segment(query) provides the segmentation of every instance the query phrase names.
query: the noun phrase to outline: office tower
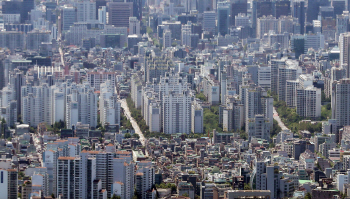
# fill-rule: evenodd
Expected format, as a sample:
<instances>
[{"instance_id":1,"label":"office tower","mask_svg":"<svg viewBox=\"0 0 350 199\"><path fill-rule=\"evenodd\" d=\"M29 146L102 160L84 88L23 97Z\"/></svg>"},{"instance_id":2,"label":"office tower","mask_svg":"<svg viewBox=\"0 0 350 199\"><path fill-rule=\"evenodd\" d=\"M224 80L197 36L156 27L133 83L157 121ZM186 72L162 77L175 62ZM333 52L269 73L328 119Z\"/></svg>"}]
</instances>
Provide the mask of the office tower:
<instances>
[{"instance_id":1,"label":"office tower","mask_svg":"<svg viewBox=\"0 0 350 199\"><path fill-rule=\"evenodd\" d=\"M216 13L213 11L205 11L203 14L203 31L207 31L213 34L215 34L216 24Z\"/></svg>"},{"instance_id":2,"label":"office tower","mask_svg":"<svg viewBox=\"0 0 350 199\"><path fill-rule=\"evenodd\" d=\"M338 40L340 35L340 34L345 33L348 31L349 23L349 11L344 11L343 14L339 15L336 16L336 41L340 41Z\"/></svg>"},{"instance_id":3,"label":"office tower","mask_svg":"<svg viewBox=\"0 0 350 199\"><path fill-rule=\"evenodd\" d=\"M275 8L274 3L270 1L269 1L256 0L252 1L252 37L254 37L255 39L257 32L257 19L264 16L275 16Z\"/></svg>"},{"instance_id":4,"label":"office tower","mask_svg":"<svg viewBox=\"0 0 350 199\"><path fill-rule=\"evenodd\" d=\"M140 35L140 21L135 17L130 17L129 20L129 35L135 35L133 34Z\"/></svg>"},{"instance_id":5,"label":"office tower","mask_svg":"<svg viewBox=\"0 0 350 199\"><path fill-rule=\"evenodd\" d=\"M246 27L250 26L250 21L248 16L246 16L246 14L239 13L236 17L235 15L235 23L234 21L235 26L239 27L238 26Z\"/></svg>"},{"instance_id":6,"label":"office tower","mask_svg":"<svg viewBox=\"0 0 350 199\"><path fill-rule=\"evenodd\" d=\"M344 0L331 0L331 5L334 9L334 16L341 15L343 12L344 11L346 10L346 1Z\"/></svg>"},{"instance_id":7,"label":"office tower","mask_svg":"<svg viewBox=\"0 0 350 199\"><path fill-rule=\"evenodd\" d=\"M203 117L204 119L203 113L203 109L199 102L195 100L195 101L192 102L191 119L191 131L194 133L203 133Z\"/></svg>"},{"instance_id":8,"label":"office tower","mask_svg":"<svg viewBox=\"0 0 350 199\"><path fill-rule=\"evenodd\" d=\"M341 33L339 39L340 58L340 66L344 68L346 71L346 78L350 78L350 57L349 53L350 53L349 49L350 37L350 33Z\"/></svg>"},{"instance_id":9,"label":"office tower","mask_svg":"<svg viewBox=\"0 0 350 199\"><path fill-rule=\"evenodd\" d=\"M309 86L305 88L301 88L297 89L297 107L296 105L297 114L302 117L306 117L313 118L315 119L320 117L321 115L321 89L316 88L312 86Z\"/></svg>"},{"instance_id":10,"label":"office tower","mask_svg":"<svg viewBox=\"0 0 350 199\"><path fill-rule=\"evenodd\" d=\"M169 30L165 30L164 34L163 35L163 48L166 48L171 47L172 43L171 31Z\"/></svg>"},{"instance_id":11,"label":"office tower","mask_svg":"<svg viewBox=\"0 0 350 199\"><path fill-rule=\"evenodd\" d=\"M107 3L108 15L108 23L109 25L113 25L116 27L129 27L129 17L132 17L133 15L133 3L127 2L128 3L114 2L109 2Z\"/></svg>"},{"instance_id":12,"label":"office tower","mask_svg":"<svg viewBox=\"0 0 350 199\"><path fill-rule=\"evenodd\" d=\"M204 13L206 11L212 11L213 9L213 2L210 0L197 0L197 9L199 13ZM174 5L176 5L175 3Z\"/></svg>"},{"instance_id":13,"label":"office tower","mask_svg":"<svg viewBox=\"0 0 350 199\"><path fill-rule=\"evenodd\" d=\"M283 33L287 32L288 33L293 33L294 31L294 27L296 23L294 18L290 16L283 16L278 19L278 32L282 34Z\"/></svg>"},{"instance_id":14,"label":"office tower","mask_svg":"<svg viewBox=\"0 0 350 199\"><path fill-rule=\"evenodd\" d=\"M268 42L270 47L273 47L274 45L278 45L281 50L288 49L289 47L289 33L285 32L286 33L278 34L269 34L268 37Z\"/></svg>"},{"instance_id":15,"label":"office tower","mask_svg":"<svg viewBox=\"0 0 350 199\"><path fill-rule=\"evenodd\" d=\"M247 13L248 3L247 5L247 0L232 0L231 3L231 16L230 21L232 26L241 26L236 23L236 16L240 15L238 14L240 13L244 15L248 14Z\"/></svg>"},{"instance_id":16,"label":"office tower","mask_svg":"<svg viewBox=\"0 0 350 199\"><path fill-rule=\"evenodd\" d=\"M125 159L121 158L117 158L113 159L113 165L112 167L114 171L119 171L117 172L113 172L113 182L121 182L124 186L123 185L124 190L121 192L124 192L125 199L129 198L133 198L132 197L134 193L134 167L135 167L134 163L126 161Z\"/></svg>"},{"instance_id":17,"label":"office tower","mask_svg":"<svg viewBox=\"0 0 350 199\"><path fill-rule=\"evenodd\" d=\"M277 60L278 59L274 59L270 61L269 64L271 68L271 92L277 94L278 92L278 70L280 66L285 66L286 63L284 62L287 60L283 59Z\"/></svg>"},{"instance_id":18,"label":"office tower","mask_svg":"<svg viewBox=\"0 0 350 199\"><path fill-rule=\"evenodd\" d=\"M115 85L110 84L110 81L106 81L105 83L101 84L101 88L99 104L100 114L100 120L102 125L104 125L108 123L111 125L119 125L120 127L120 107L121 105L115 92Z\"/></svg>"},{"instance_id":19,"label":"office tower","mask_svg":"<svg viewBox=\"0 0 350 199\"><path fill-rule=\"evenodd\" d=\"M21 23L25 23L26 20L29 20L28 13L33 9L34 9L35 4L34 0L24 0L22 1L21 14Z\"/></svg>"},{"instance_id":20,"label":"office tower","mask_svg":"<svg viewBox=\"0 0 350 199\"><path fill-rule=\"evenodd\" d=\"M260 18L258 18L257 23L257 30L256 34L257 38L261 38L265 35L264 34L270 33L268 32L273 31L276 33L278 32L278 20L274 17L270 15L271 16L264 16Z\"/></svg>"},{"instance_id":21,"label":"office tower","mask_svg":"<svg viewBox=\"0 0 350 199\"><path fill-rule=\"evenodd\" d=\"M77 13L75 8L74 7L70 7L64 6L61 10L61 20L62 24L60 24L61 26L62 31L68 31L73 24L77 21Z\"/></svg>"},{"instance_id":22,"label":"office tower","mask_svg":"<svg viewBox=\"0 0 350 199\"><path fill-rule=\"evenodd\" d=\"M301 31L300 34L304 34L305 22L305 1L301 0L297 0L292 2L292 15L294 18L298 18L298 22L299 22L301 29L300 27Z\"/></svg>"},{"instance_id":23,"label":"office tower","mask_svg":"<svg viewBox=\"0 0 350 199\"><path fill-rule=\"evenodd\" d=\"M335 14L334 16L334 7L330 6L320 6L319 13L319 17L320 15L321 19L324 19L328 17L334 18Z\"/></svg>"},{"instance_id":24,"label":"office tower","mask_svg":"<svg viewBox=\"0 0 350 199\"><path fill-rule=\"evenodd\" d=\"M21 87L25 85L25 77L22 72L18 72L14 75L15 83L15 87L14 87L16 95L14 96L16 96L17 108L17 115L20 115L21 113Z\"/></svg>"},{"instance_id":25,"label":"office tower","mask_svg":"<svg viewBox=\"0 0 350 199\"><path fill-rule=\"evenodd\" d=\"M348 79L342 79L339 81L333 84L331 103L332 103L332 119L336 119L337 121L337 126L341 127L344 126L350 125L350 115L349 117L350 111L349 104L348 100L350 99L350 94L349 96L350 90L350 79L346 78Z\"/></svg>"},{"instance_id":26,"label":"office tower","mask_svg":"<svg viewBox=\"0 0 350 199\"><path fill-rule=\"evenodd\" d=\"M224 36L229 33L230 19L230 5L226 2L220 2L218 3L217 12L217 21L218 33Z\"/></svg>"},{"instance_id":27,"label":"office tower","mask_svg":"<svg viewBox=\"0 0 350 199\"><path fill-rule=\"evenodd\" d=\"M48 31L44 31L34 30L32 31L27 33L26 40L26 45L27 49L34 50L39 50L40 45L44 42L45 43L49 42L50 34L52 34Z\"/></svg>"},{"instance_id":28,"label":"office tower","mask_svg":"<svg viewBox=\"0 0 350 199\"><path fill-rule=\"evenodd\" d=\"M75 2L75 4L77 11L77 22L85 22L87 21L96 20L96 2L88 1L85 0L81 1Z\"/></svg>"},{"instance_id":29,"label":"office tower","mask_svg":"<svg viewBox=\"0 0 350 199\"><path fill-rule=\"evenodd\" d=\"M196 10L196 0L185 0L184 3L185 11L186 13L190 13L191 10Z\"/></svg>"},{"instance_id":30,"label":"office tower","mask_svg":"<svg viewBox=\"0 0 350 199\"><path fill-rule=\"evenodd\" d=\"M172 34L172 38L174 39L181 40L181 22L179 21L164 21L163 20L162 25L166 26L170 30Z\"/></svg>"},{"instance_id":31,"label":"office tower","mask_svg":"<svg viewBox=\"0 0 350 199\"><path fill-rule=\"evenodd\" d=\"M191 46L191 35L192 23L190 21L186 24L182 25L181 34L181 41L182 45L189 46Z\"/></svg>"},{"instance_id":32,"label":"office tower","mask_svg":"<svg viewBox=\"0 0 350 199\"><path fill-rule=\"evenodd\" d=\"M274 16L278 19L282 16L290 16L291 14L291 10L290 5L291 1L287 0L279 0L274 3L275 9L274 7L275 11L275 15Z\"/></svg>"},{"instance_id":33,"label":"office tower","mask_svg":"<svg viewBox=\"0 0 350 199\"><path fill-rule=\"evenodd\" d=\"M189 91L184 91L181 93L169 92L169 94L164 95L163 103L162 108L163 106L163 129L164 133L169 134L180 133L178 132L189 134L191 131L191 119L190 121L191 113L191 97Z\"/></svg>"},{"instance_id":34,"label":"office tower","mask_svg":"<svg viewBox=\"0 0 350 199\"><path fill-rule=\"evenodd\" d=\"M98 18L99 22L103 24L107 24L107 20L106 15L107 17L107 10L106 6L102 6L102 7L98 9Z\"/></svg>"},{"instance_id":35,"label":"office tower","mask_svg":"<svg viewBox=\"0 0 350 199\"><path fill-rule=\"evenodd\" d=\"M307 16L306 14L307 18L307 22L312 23L313 20L317 20L319 12L320 1L318 0L308 0L307 3Z\"/></svg>"},{"instance_id":36,"label":"office tower","mask_svg":"<svg viewBox=\"0 0 350 199\"><path fill-rule=\"evenodd\" d=\"M324 39L324 35L319 32L316 34L308 34L304 35L304 42L305 40L304 47L304 53L307 53L309 48L313 48L315 50L323 49L324 47L325 40Z\"/></svg>"}]
</instances>

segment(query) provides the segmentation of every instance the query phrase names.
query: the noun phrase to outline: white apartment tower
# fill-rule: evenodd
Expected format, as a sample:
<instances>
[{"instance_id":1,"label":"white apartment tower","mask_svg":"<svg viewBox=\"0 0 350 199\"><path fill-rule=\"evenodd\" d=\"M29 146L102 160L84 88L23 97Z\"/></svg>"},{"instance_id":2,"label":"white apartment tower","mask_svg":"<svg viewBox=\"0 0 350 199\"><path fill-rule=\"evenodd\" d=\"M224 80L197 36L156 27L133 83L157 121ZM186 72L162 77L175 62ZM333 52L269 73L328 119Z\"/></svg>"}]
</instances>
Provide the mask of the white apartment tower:
<instances>
[{"instance_id":1,"label":"white apartment tower","mask_svg":"<svg viewBox=\"0 0 350 199\"><path fill-rule=\"evenodd\" d=\"M298 115L304 117L317 118L321 116L321 89L313 87L314 86L309 86L305 88L301 88L297 89L297 105L296 110Z\"/></svg>"},{"instance_id":2,"label":"white apartment tower","mask_svg":"<svg viewBox=\"0 0 350 199\"><path fill-rule=\"evenodd\" d=\"M339 40L340 58L340 66L346 69L346 78L350 78L350 57L349 53L350 53L349 47L350 39L350 33L348 32L346 33L344 33L340 34Z\"/></svg>"},{"instance_id":3,"label":"white apartment tower","mask_svg":"<svg viewBox=\"0 0 350 199\"><path fill-rule=\"evenodd\" d=\"M104 125L108 123L112 125L116 125L114 124L120 125L120 109L121 105L119 101L115 92L115 88L113 84L112 86L110 81L106 81L105 83L101 84L100 100L99 101L100 116L101 124Z\"/></svg>"},{"instance_id":4,"label":"white apartment tower","mask_svg":"<svg viewBox=\"0 0 350 199\"><path fill-rule=\"evenodd\" d=\"M163 129L164 133L169 134L180 133L184 133L189 134L191 131L191 118L190 120L191 112L191 97L189 91L184 91L181 93L169 92L169 94L164 95L163 98Z\"/></svg>"},{"instance_id":5,"label":"white apartment tower","mask_svg":"<svg viewBox=\"0 0 350 199\"><path fill-rule=\"evenodd\" d=\"M336 83L333 84L332 95L331 104L332 102L331 108L332 106L332 119L336 119L337 121L337 126L341 127L350 125L350 105L349 101L350 97L350 79L346 78L348 79L342 79Z\"/></svg>"}]
</instances>

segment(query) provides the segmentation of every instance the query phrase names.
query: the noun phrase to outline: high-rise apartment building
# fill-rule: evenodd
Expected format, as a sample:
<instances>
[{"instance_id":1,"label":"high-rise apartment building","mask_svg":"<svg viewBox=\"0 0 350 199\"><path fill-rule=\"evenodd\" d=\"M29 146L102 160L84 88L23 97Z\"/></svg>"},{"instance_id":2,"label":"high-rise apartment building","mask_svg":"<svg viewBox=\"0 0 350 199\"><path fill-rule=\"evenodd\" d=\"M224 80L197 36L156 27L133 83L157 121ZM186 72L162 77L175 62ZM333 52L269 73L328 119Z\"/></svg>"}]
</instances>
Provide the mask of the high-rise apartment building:
<instances>
[{"instance_id":1,"label":"high-rise apartment building","mask_svg":"<svg viewBox=\"0 0 350 199\"><path fill-rule=\"evenodd\" d=\"M301 88L297 89L297 103L296 110L298 115L302 117L306 117L313 118L315 119L320 117L321 115L321 89L313 87L314 86L309 86L305 88Z\"/></svg>"},{"instance_id":2,"label":"high-rise apartment building","mask_svg":"<svg viewBox=\"0 0 350 199\"><path fill-rule=\"evenodd\" d=\"M108 123L111 125L119 125L120 127L120 108L121 106L116 93L114 84L113 86L110 81L106 81L105 83L101 84L101 89L99 102L100 116L100 120L102 125L104 125Z\"/></svg>"},{"instance_id":3,"label":"high-rise apartment building","mask_svg":"<svg viewBox=\"0 0 350 199\"><path fill-rule=\"evenodd\" d=\"M4 169L0 169L0 188L1 198L10 198L8 199L17 198L18 196L18 173L16 169L7 169L9 170Z\"/></svg>"},{"instance_id":4,"label":"high-rise apartment building","mask_svg":"<svg viewBox=\"0 0 350 199\"><path fill-rule=\"evenodd\" d=\"M350 125L350 105L349 101L350 97L350 79L346 78L347 79L341 79L340 81L333 83L332 96L331 100L332 106L332 119L336 119L337 121L337 126L340 127Z\"/></svg>"},{"instance_id":5,"label":"high-rise apartment building","mask_svg":"<svg viewBox=\"0 0 350 199\"><path fill-rule=\"evenodd\" d=\"M163 106L162 104L163 112L163 129L164 133L169 134L180 133L184 133L189 134L191 131L191 118L190 120L191 112L191 97L189 91L184 91L180 93L170 92L163 96Z\"/></svg>"},{"instance_id":6,"label":"high-rise apartment building","mask_svg":"<svg viewBox=\"0 0 350 199\"><path fill-rule=\"evenodd\" d=\"M350 33L341 33L339 39L340 58L340 66L344 68L346 71L346 78L350 78L350 52L349 48L350 40Z\"/></svg>"}]
</instances>

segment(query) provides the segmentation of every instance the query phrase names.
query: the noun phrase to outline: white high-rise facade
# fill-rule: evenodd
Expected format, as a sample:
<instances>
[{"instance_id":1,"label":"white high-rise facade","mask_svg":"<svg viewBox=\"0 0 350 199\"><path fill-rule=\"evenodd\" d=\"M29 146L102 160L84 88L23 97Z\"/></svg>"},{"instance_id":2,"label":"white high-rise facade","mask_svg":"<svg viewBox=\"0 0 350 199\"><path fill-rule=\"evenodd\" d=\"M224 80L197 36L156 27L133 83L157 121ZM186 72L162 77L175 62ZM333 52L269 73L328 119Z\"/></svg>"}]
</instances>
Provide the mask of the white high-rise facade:
<instances>
[{"instance_id":1,"label":"white high-rise facade","mask_svg":"<svg viewBox=\"0 0 350 199\"><path fill-rule=\"evenodd\" d=\"M346 69L346 77L349 78L350 78L350 58L349 53L350 53L349 49L350 37L350 33L346 32L348 33L344 33L340 34L339 40L340 58L340 66Z\"/></svg>"},{"instance_id":2,"label":"white high-rise facade","mask_svg":"<svg viewBox=\"0 0 350 199\"><path fill-rule=\"evenodd\" d=\"M189 91L184 91L181 93L169 92L169 94L163 96L163 129L164 133L169 134L180 133L184 133L189 134L191 131L191 118L190 120L191 112L191 97Z\"/></svg>"},{"instance_id":3,"label":"white high-rise facade","mask_svg":"<svg viewBox=\"0 0 350 199\"><path fill-rule=\"evenodd\" d=\"M75 5L77 9L77 21L79 22L83 22L96 20L96 2L88 1L78 1L80 2L76 2Z\"/></svg>"},{"instance_id":4,"label":"white high-rise facade","mask_svg":"<svg viewBox=\"0 0 350 199\"><path fill-rule=\"evenodd\" d=\"M129 17L129 35L135 35L133 34L140 35L140 21L135 17Z\"/></svg>"},{"instance_id":5,"label":"white high-rise facade","mask_svg":"<svg viewBox=\"0 0 350 199\"><path fill-rule=\"evenodd\" d=\"M106 24L107 22L107 14L106 16L107 10L106 6L102 6L102 7L98 9L98 21L103 24Z\"/></svg>"},{"instance_id":6,"label":"white high-rise facade","mask_svg":"<svg viewBox=\"0 0 350 199\"><path fill-rule=\"evenodd\" d=\"M307 86L309 87L297 89L297 113L299 116L313 118L317 118L321 116L321 89L313 87L314 86Z\"/></svg>"},{"instance_id":7,"label":"white high-rise facade","mask_svg":"<svg viewBox=\"0 0 350 199\"><path fill-rule=\"evenodd\" d=\"M124 196L125 198L126 199L132 198L132 197L134 194L134 167L135 167L134 163L130 162L127 162L125 159L121 158L117 158L113 159L113 170L119 172L113 172L113 182L119 182L123 183L124 192Z\"/></svg>"},{"instance_id":8,"label":"white high-rise facade","mask_svg":"<svg viewBox=\"0 0 350 199\"><path fill-rule=\"evenodd\" d=\"M112 86L110 81L107 81L103 84L101 84L101 88L99 104L100 114L100 120L102 125L104 125L108 123L112 125L116 125L114 124L120 125L120 109L121 105L119 101L115 92L115 88L113 84Z\"/></svg>"},{"instance_id":9,"label":"white high-rise facade","mask_svg":"<svg viewBox=\"0 0 350 199\"><path fill-rule=\"evenodd\" d=\"M191 32L192 34L191 29L192 25L191 22L186 23L188 24L182 25L181 35L181 39L182 45L189 46L191 46Z\"/></svg>"},{"instance_id":10,"label":"white high-rise facade","mask_svg":"<svg viewBox=\"0 0 350 199\"><path fill-rule=\"evenodd\" d=\"M350 97L350 79L346 78L348 79L342 79L333 85L332 94L331 105L332 115L332 119L336 119L337 123L337 126L341 127L344 126L350 125L350 105L349 101Z\"/></svg>"}]
</instances>

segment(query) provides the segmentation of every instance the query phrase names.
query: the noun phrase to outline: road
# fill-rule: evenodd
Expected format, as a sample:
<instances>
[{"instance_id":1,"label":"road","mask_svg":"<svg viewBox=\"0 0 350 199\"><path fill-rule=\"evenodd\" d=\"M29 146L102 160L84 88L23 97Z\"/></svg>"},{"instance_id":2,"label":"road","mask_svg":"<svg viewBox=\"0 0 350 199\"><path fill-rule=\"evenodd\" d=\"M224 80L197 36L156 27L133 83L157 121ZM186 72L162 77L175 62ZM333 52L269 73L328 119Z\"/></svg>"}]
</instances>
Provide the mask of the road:
<instances>
[{"instance_id":1,"label":"road","mask_svg":"<svg viewBox=\"0 0 350 199\"><path fill-rule=\"evenodd\" d=\"M135 120L131 115L131 113L127 105L126 99L122 99L120 100L119 100L121 104L121 106L124 110L125 115L130 122L131 122L132 126L134 128L136 135L137 133L140 137L141 144L144 146L146 145L146 140L136 121Z\"/></svg>"},{"instance_id":2,"label":"road","mask_svg":"<svg viewBox=\"0 0 350 199\"><path fill-rule=\"evenodd\" d=\"M65 65L64 60L64 56L63 51L61 47L59 47L59 51L61 59L61 63L63 66L64 68Z\"/></svg>"},{"instance_id":3,"label":"road","mask_svg":"<svg viewBox=\"0 0 350 199\"><path fill-rule=\"evenodd\" d=\"M278 114L274 106L273 108L273 119L275 119L278 123L278 124L282 130L289 130L281 120L281 119Z\"/></svg>"}]
</instances>

